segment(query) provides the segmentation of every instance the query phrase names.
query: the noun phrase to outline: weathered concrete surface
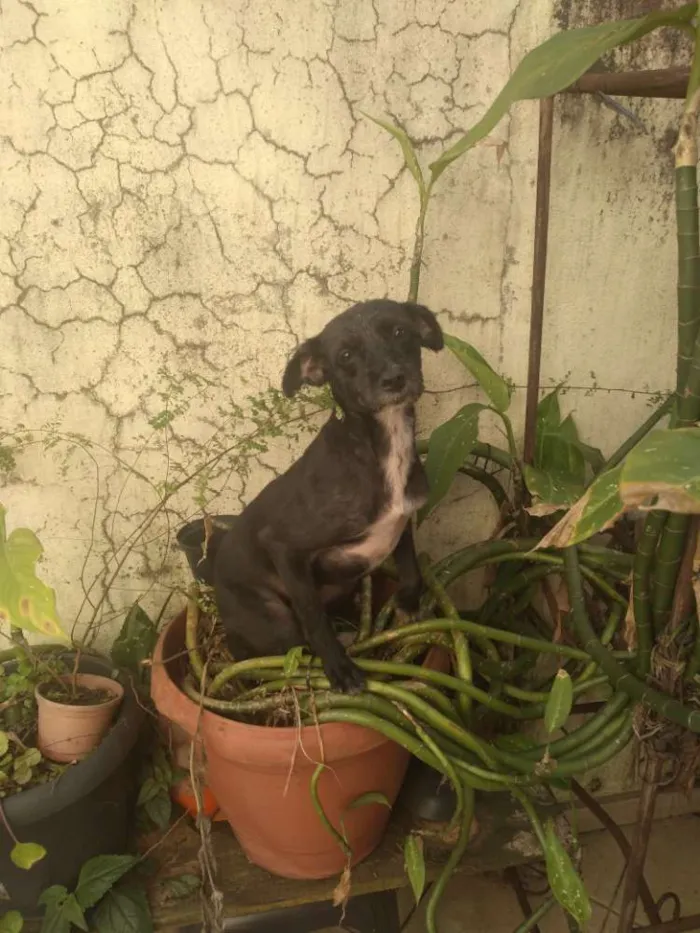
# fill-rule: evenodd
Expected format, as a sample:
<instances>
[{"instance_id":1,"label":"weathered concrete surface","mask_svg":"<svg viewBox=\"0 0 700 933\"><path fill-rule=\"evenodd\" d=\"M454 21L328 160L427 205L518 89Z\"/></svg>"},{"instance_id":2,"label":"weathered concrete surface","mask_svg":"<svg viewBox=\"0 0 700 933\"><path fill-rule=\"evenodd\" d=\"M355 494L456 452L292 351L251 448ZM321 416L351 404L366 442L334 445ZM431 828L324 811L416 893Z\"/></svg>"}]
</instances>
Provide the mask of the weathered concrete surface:
<instances>
[{"instance_id":1,"label":"weathered concrete surface","mask_svg":"<svg viewBox=\"0 0 700 933\"><path fill-rule=\"evenodd\" d=\"M462 0L133 0L0 0L0 388L2 429L49 426L80 433L101 448L31 447L5 481L2 497L12 521L36 527L46 548L45 576L56 586L64 619L90 615L80 590L104 565L157 498L153 484L179 480L178 466L197 463L201 444L224 447L232 427L216 409L279 380L285 358L297 342L355 299L405 294L418 198L395 143L361 114L394 115L418 142L423 165L479 117L525 52L570 18L567 7L538 2ZM589 438L608 450L645 414L647 395L672 384L674 277L670 136L679 107L666 103L632 103L648 133L588 98L558 104L543 381L572 385L568 399ZM517 383L513 414L520 424L525 383L538 106L530 102L517 106L485 143L446 173L437 188L428 223L422 295L449 330L469 340ZM147 605L156 608L172 579L184 579L184 562L170 547L166 524L159 522L115 578L111 604L115 612L148 589ZM465 481L445 508L425 525L420 538L436 552L486 534L493 516L489 502ZM422 430L478 395L453 358L426 359L428 393L420 414ZM293 455L285 442L260 458L249 478L234 470L212 508L233 511ZM185 381L189 410L175 421L168 440L148 422L166 407L163 367ZM180 517L197 512L193 493L183 493L173 502ZM669 46L655 41L647 56L664 64ZM115 621L98 613L108 634ZM170 412L184 398L169 394ZM140 472L127 481L126 462ZM209 382L194 387L192 373ZM486 434L502 442L493 424Z\"/></svg>"}]
</instances>

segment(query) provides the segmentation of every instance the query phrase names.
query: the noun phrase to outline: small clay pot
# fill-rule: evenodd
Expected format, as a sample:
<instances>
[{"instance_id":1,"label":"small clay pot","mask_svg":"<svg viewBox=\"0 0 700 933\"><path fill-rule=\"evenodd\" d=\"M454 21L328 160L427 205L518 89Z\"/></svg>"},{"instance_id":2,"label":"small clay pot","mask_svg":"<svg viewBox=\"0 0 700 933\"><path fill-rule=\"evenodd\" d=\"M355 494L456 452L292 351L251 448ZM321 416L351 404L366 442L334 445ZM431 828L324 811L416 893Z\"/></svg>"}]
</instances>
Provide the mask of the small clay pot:
<instances>
[{"instance_id":1,"label":"small clay pot","mask_svg":"<svg viewBox=\"0 0 700 933\"><path fill-rule=\"evenodd\" d=\"M75 705L49 699L42 695L40 686L35 692L38 711L38 747L44 757L56 762L64 763L82 760L95 749L108 730L124 695L124 690L121 684L111 678L98 675L78 673L75 678L76 686L84 688L103 691L110 694L110 698L98 704L88 705ZM60 678L65 683L73 683L72 674Z\"/></svg>"}]
</instances>

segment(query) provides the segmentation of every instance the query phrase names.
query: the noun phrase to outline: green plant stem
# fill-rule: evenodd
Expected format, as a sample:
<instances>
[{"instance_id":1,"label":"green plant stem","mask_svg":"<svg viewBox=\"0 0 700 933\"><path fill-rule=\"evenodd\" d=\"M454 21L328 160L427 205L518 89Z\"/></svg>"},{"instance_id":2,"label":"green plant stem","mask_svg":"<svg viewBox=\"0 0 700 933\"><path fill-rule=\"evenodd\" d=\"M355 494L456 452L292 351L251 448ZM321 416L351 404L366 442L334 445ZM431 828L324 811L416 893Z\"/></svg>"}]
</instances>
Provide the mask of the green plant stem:
<instances>
[{"instance_id":1,"label":"green plant stem","mask_svg":"<svg viewBox=\"0 0 700 933\"><path fill-rule=\"evenodd\" d=\"M533 912L530 916L523 921L516 929L513 933L529 933L548 914L551 909L557 905L557 901L555 897L550 894Z\"/></svg>"},{"instance_id":2,"label":"green plant stem","mask_svg":"<svg viewBox=\"0 0 700 933\"><path fill-rule=\"evenodd\" d=\"M499 762L520 773L537 775L542 769L541 762L548 755L552 763L552 771L560 762L561 768L566 767L572 758L577 761L587 759L602 746L606 748L629 726L630 718L629 711L625 709L596 733L589 740L572 750L571 758L562 756L556 759L551 748L545 748L542 758L536 761L499 749L494 750ZM546 775L546 770L541 773Z\"/></svg>"},{"instance_id":3,"label":"green plant stem","mask_svg":"<svg viewBox=\"0 0 700 933\"><path fill-rule=\"evenodd\" d=\"M687 708L673 698L645 685L632 674L624 670L600 642L588 618L583 595L582 583L576 547L569 547L564 550L566 575L574 629L580 642L584 644L586 650L608 676L613 686L625 692L638 703L645 703L661 716L679 724L696 733L700 733L700 710Z\"/></svg>"},{"instance_id":4,"label":"green plant stem","mask_svg":"<svg viewBox=\"0 0 700 933\"><path fill-rule=\"evenodd\" d=\"M426 911L426 925L427 933L437 933L436 918L437 908L446 886L455 869L461 860L467 848L471 835L471 830L474 814L474 804L475 798L474 791L470 788L465 788L465 804L459 838L430 894Z\"/></svg>"},{"instance_id":5,"label":"green plant stem","mask_svg":"<svg viewBox=\"0 0 700 933\"><path fill-rule=\"evenodd\" d=\"M486 563L497 563L503 559L517 560L526 558L535 561L539 559L536 555L543 555L547 558L561 560L560 556L551 552L533 550L538 543L538 539L529 538L516 540L510 539L477 543L455 553L435 564L434 571L443 585L447 586L458 577L471 570ZM603 570L607 567L623 573L628 573L632 565L632 556L606 548L587 545L581 545L581 560L588 566ZM512 555L507 559L504 555Z\"/></svg>"},{"instance_id":6,"label":"green plant stem","mask_svg":"<svg viewBox=\"0 0 700 933\"><path fill-rule=\"evenodd\" d=\"M387 673L387 667L391 666L391 673L397 677L414 678L427 681L436 686L453 691L459 695L463 693L493 712L502 714L517 719L536 719L543 714L543 705L532 704L528 707L521 708L500 700L483 690L454 676L412 665L404 665L379 661L363 660L356 660L357 665L362 669L370 673Z\"/></svg>"},{"instance_id":7,"label":"green plant stem","mask_svg":"<svg viewBox=\"0 0 700 933\"><path fill-rule=\"evenodd\" d=\"M440 763L448 776L456 797L456 806L448 828L448 832L459 822L465 810L467 792L462 782L458 776L455 767L436 742L431 737L412 717L407 710L402 710L415 729L417 735L424 743Z\"/></svg>"},{"instance_id":8,"label":"green plant stem","mask_svg":"<svg viewBox=\"0 0 700 933\"><path fill-rule=\"evenodd\" d=\"M480 483L491 493L496 505L500 509L510 505L508 496L500 482L496 479L495 475L482 468L469 465L465 465L457 471Z\"/></svg>"},{"instance_id":9,"label":"green plant stem","mask_svg":"<svg viewBox=\"0 0 700 933\"><path fill-rule=\"evenodd\" d=\"M199 619L199 607L197 601L197 589L195 584L190 589L187 594L185 639L191 667L197 679L201 679L204 669L204 663L198 648L197 632Z\"/></svg>"},{"instance_id":10,"label":"green plant stem","mask_svg":"<svg viewBox=\"0 0 700 933\"><path fill-rule=\"evenodd\" d=\"M451 739L463 748L479 757L489 767L496 767L496 759L484 742L462 726L435 710L429 703L394 684L388 684L380 682L373 682L369 688L372 692L405 706L431 728Z\"/></svg>"},{"instance_id":11,"label":"green plant stem","mask_svg":"<svg viewBox=\"0 0 700 933\"><path fill-rule=\"evenodd\" d=\"M542 639L532 638L459 618L461 620L432 619L410 624L403 627L376 635L362 643L354 644L349 651L355 656L395 641L401 641L405 636L448 631L452 628L458 628L469 635L478 636L524 649L546 654L552 654L583 661L589 661L590 657L585 651L571 646L556 644Z\"/></svg>"},{"instance_id":12,"label":"green plant stem","mask_svg":"<svg viewBox=\"0 0 700 933\"><path fill-rule=\"evenodd\" d=\"M376 617L373 628L375 635L384 632L388 625L397 607L397 600L396 596L391 596L384 605Z\"/></svg>"},{"instance_id":13,"label":"green plant stem","mask_svg":"<svg viewBox=\"0 0 700 933\"><path fill-rule=\"evenodd\" d=\"M409 276L410 277L408 297L408 301L415 303L418 299L421 269L422 269L426 216L432 190L432 180L427 186L419 185L420 204L414 239L414 247Z\"/></svg>"},{"instance_id":14,"label":"green plant stem","mask_svg":"<svg viewBox=\"0 0 700 933\"><path fill-rule=\"evenodd\" d=\"M658 635L664 631L669 619L674 596L679 569L683 554L690 521L689 516L675 513L668 515L659 539L654 563L652 597L652 614L654 631Z\"/></svg>"},{"instance_id":15,"label":"green plant stem","mask_svg":"<svg viewBox=\"0 0 700 933\"><path fill-rule=\"evenodd\" d=\"M507 470L513 469L513 460L510 454L506 451L491 444L480 442L476 442L471 451L470 458L488 460ZM417 453L421 456L427 455L429 439L419 439L416 443Z\"/></svg>"},{"instance_id":16,"label":"green plant stem","mask_svg":"<svg viewBox=\"0 0 700 933\"><path fill-rule=\"evenodd\" d=\"M466 634L453 627L451 632L457 675L466 683L472 684L473 680L472 662ZM447 618L453 621L459 622L460 618L457 610L444 589L438 581L427 561L423 560L421 564L422 575L434 598ZM472 698L466 694L460 694L457 703L462 719L465 724L469 722ZM482 640L485 644L487 653L489 648L495 651L492 643L487 640Z\"/></svg>"},{"instance_id":17,"label":"green plant stem","mask_svg":"<svg viewBox=\"0 0 700 933\"><path fill-rule=\"evenodd\" d=\"M650 671L651 659L651 649L653 641L653 629L651 609L652 575L652 568L657 546L667 515L661 511L653 511L646 518L641 536L637 545L633 571L633 605L638 652L637 671L640 678L645 678Z\"/></svg>"},{"instance_id":18,"label":"green plant stem","mask_svg":"<svg viewBox=\"0 0 700 933\"><path fill-rule=\"evenodd\" d=\"M318 723L335 722L344 722L373 729L403 747L420 760L449 779L440 762L424 744L424 743L405 728L401 729L381 718L362 710L337 708L339 709L319 711L317 718ZM479 790L494 792L510 789L510 780L514 787L518 782L518 778L495 774L492 780L481 776L480 769L475 769L463 761L454 761L455 765L462 773L465 782Z\"/></svg>"},{"instance_id":19,"label":"green plant stem","mask_svg":"<svg viewBox=\"0 0 700 933\"><path fill-rule=\"evenodd\" d=\"M623 692L619 692L612 697L604 707L592 716L578 728L559 739L533 748L520 750L520 757L539 761L548 750L552 758L559 759L571 753L577 752L580 748L584 746L624 710L629 706L630 701L628 696Z\"/></svg>"},{"instance_id":20,"label":"green plant stem","mask_svg":"<svg viewBox=\"0 0 700 933\"><path fill-rule=\"evenodd\" d=\"M360 625L358 639L361 641L370 636L372 629L372 580L369 574L362 578Z\"/></svg>"},{"instance_id":21,"label":"green plant stem","mask_svg":"<svg viewBox=\"0 0 700 933\"><path fill-rule=\"evenodd\" d=\"M343 852L349 864L352 857L352 852L344 836L339 832L335 828L327 816L320 801L318 786L321 775L326 769L326 764L320 763L316 768L310 782L310 791L313 804L319 818L323 826L337 843Z\"/></svg>"},{"instance_id":22,"label":"green plant stem","mask_svg":"<svg viewBox=\"0 0 700 933\"><path fill-rule=\"evenodd\" d=\"M504 684L503 691L505 694L513 699L523 702L534 703L546 703L549 696L549 692L523 689L511 684ZM605 674L595 678L591 678L582 681L580 678L573 684L573 696L577 697L609 682Z\"/></svg>"},{"instance_id":23,"label":"green plant stem","mask_svg":"<svg viewBox=\"0 0 700 933\"><path fill-rule=\"evenodd\" d=\"M602 645L606 647L610 644L618 628L623 615L624 610L622 606L616 603L611 609L609 618L601 634L600 640ZM593 678L598 667L595 661L591 661L583 671L578 679L579 684Z\"/></svg>"}]
</instances>

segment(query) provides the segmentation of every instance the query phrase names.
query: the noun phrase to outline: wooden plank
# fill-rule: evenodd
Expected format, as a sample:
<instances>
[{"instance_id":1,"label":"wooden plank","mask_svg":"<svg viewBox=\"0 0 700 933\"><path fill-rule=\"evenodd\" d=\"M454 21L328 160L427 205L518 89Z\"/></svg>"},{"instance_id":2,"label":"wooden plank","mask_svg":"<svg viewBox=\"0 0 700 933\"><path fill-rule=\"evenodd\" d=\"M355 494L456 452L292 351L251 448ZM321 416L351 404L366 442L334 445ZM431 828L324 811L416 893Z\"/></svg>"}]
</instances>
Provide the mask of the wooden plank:
<instances>
[{"instance_id":1,"label":"wooden plank","mask_svg":"<svg viewBox=\"0 0 700 933\"><path fill-rule=\"evenodd\" d=\"M213 840L225 902L226 917L241 916L331 899L337 877L314 882L278 878L249 863L226 824L214 824ZM540 851L525 819L507 795L490 795L480 797L477 814L479 830L458 870L466 876L488 872L502 872L508 867L540 858ZM156 871L150 885L150 897L156 930L163 931L183 925L201 923L201 911L198 896L168 903L164 896L164 883L168 878L186 873L199 874L198 859L199 837L190 820L179 825L151 855ZM357 895L407 886L403 863L403 842L412 825L406 814L396 810L382 844L371 856L352 871L352 894ZM700 789L687 797L668 788L660 792L658 818L674 817L700 809ZM638 793L622 793L600 801L620 826L633 823ZM436 878L446 857L447 848L435 843L435 827L424 823L420 829L426 833L428 878ZM586 837L601 827L584 807L576 806L578 830Z\"/></svg>"},{"instance_id":2,"label":"wooden plank","mask_svg":"<svg viewBox=\"0 0 700 933\"><path fill-rule=\"evenodd\" d=\"M213 844L218 866L218 876L224 897L226 917L235 917L330 900L338 878L313 881L303 881L278 878L249 863L226 824L216 824L212 830ZM484 798L477 811L479 830L457 872L468 875L497 871L540 857L540 851L524 814L518 810L507 795L490 795ZM150 898L156 930L165 930L201 922L201 909L198 895L168 904L162 883L168 878L186 873L199 874L197 855L200 838L189 821L181 824L151 855L158 868L150 886ZM403 842L412 825L406 815L399 812L392 819L383 842L375 852L352 871L352 896L401 888L407 884L403 861ZM427 850L427 873L429 878L436 878L450 849L430 841L430 825L420 827L429 842Z\"/></svg>"}]
</instances>

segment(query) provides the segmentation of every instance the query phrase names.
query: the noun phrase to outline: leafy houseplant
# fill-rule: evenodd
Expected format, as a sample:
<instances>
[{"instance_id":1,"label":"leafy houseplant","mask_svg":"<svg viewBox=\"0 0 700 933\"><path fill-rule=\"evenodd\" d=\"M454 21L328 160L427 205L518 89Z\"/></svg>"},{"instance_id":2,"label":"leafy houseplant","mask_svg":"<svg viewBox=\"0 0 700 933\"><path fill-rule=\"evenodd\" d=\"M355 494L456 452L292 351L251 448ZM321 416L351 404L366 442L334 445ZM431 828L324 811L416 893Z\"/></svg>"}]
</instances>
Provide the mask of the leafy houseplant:
<instances>
[{"instance_id":1,"label":"leafy houseplant","mask_svg":"<svg viewBox=\"0 0 700 933\"><path fill-rule=\"evenodd\" d=\"M402 744L452 782L457 800L454 822L460 837L429 899L427 921L429 933L436 929L436 904L469 839L475 793L510 792L530 817L545 857L552 894L547 907L558 901L582 927L591 915L587 896L553 824L542 825L536 804L538 790L566 783L576 792L576 778L613 757L632 739L634 719L647 718L666 731L670 723L700 733L700 714L679 692L695 694L700 660L697 613L689 599L698 525L688 517L700 511L699 429L694 425L700 415L700 246L698 242L695 135L700 91L700 46L696 48L683 122L676 151L679 246L679 341L677 390L608 461L580 440L571 419L561 417L556 393L541 401L536 462L522 464L507 420L508 386L469 345L453 340L449 346L470 368L506 429L508 451L478 442L477 421L487 406L468 406L434 431L425 449L434 492L424 514L436 506L460 470L485 484L506 512L505 536L460 550L423 570L430 589L422 621L396 626L391 605L368 618L351 650L369 675L367 693L355 699L332 694L314 661L299 655L221 666L207 655L207 643L189 639L191 669L182 685L202 708L237 719L274 708L313 726L343 721L368 726ZM697 33L698 7L692 2L679 9L559 34L526 56L483 119L432 164L426 180L410 140L400 128L381 122L399 141L420 193L410 298L417 299L427 210L432 189L447 166L488 134L516 100L552 95L570 85L605 52L665 25ZM483 604L463 619L445 591L461 575L483 565L497 569ZM621 548L620 519L632 505L650 510L638 545ZM437 673L411 663L436 642L450 652L456 676ZM598 710L580 725L559 736L578 696L591 691L604 700ZM418 897L422 892L419 844L411 836L406 845L407 868ZM342 824L328 820L318 794L317 774L310 787L322 822L346 853L347 841ZM541 717L547 739L538 745L521 727ZM508 471L515 496L511 497L486 463ZM595 545L585 540L608 529L612 533ZM390 647L391 654L376 660L369 653ZM502 726L503 717L517 725L514 735ZM670 413L670 429L655 428Z\"/></svg>"},{"instance_id":2,"label":"leafy houseplant","mask_svg":"<svg viewBox=\"0 0 700 933\"><path fill-rule=\"evenodd\" d=\"M17 529L5 536L4 509L0 509L0 601L5 622L11 624L13 646L0 657L2 667L0 715L0 832L0 867L6 897L12 905L23 909L34 906L41 891L54 881L70 879L92 854L118 849L126 845L130 790L127 761L138 735L142 716L134 695L124 697L125 675L119 681L105 675L113 673L111 663L82 652L67 652L68 640L58 620L54 592L37 577L35 564L41 553L41 544L29 529ZM51 734L40 712L44 703L81 715L81 707L68 704L85 698L99 701L86 709L104 714L101 729L73 722L68 737L72 747L66 748L65 736ZM65 646L29 647L22 632L40 631L61 640ZM119 704L120 729L101 741ZM79 764L69 764L89 755L85 740L100 747ZM106 704L101 693L114 694Z\"/></svg>"},{"instance_id":3,"label":"leafy houseplant","mask_svg":"<svg viewBox=\"0 0 700 933\"><path fill-rule=\"evenodd\" d=\"M509 449L504 451L479 443L476 431L477 406L468 406L431 434L426 457L436 480L431 504L435 505L459 470L482 482L503 503L504 491L484 464L509 470L516 495L512 527L504 529L511 540L486 542L446 561L448 570L504 561L480 613L483 620L522 630L524 625L552 631L555 639L577 642L591 657L578 682L601 671L614 691L606 707L590 721L605 732L617 715L629 734L633 715L639 731L657 738L644 748L653 761L651 801L664 769L663 747L684 747L678 780L685 787L695 778L696 742L679 740L679 732L700 733L700 716L695 708L700 666L697 583L693 607L691 583L698 568L698 464L700 404L700 260L697 189L697 123L700 104L700 16L695 2L635 19L587 27L556 35L526 56L482 119L423 173L411 141L401 128L378 120L400 143L408 169L416 180L420 200L409 294L415 300L419 286L426 215L433 187L448 166L488 135L515 100L550 97L572 84L604 54L661 27L679 28L692 36L694 51L685 105L675 148L678 251L678 318L676 390L605 463L596 450L581 444L567 419L561 420L552 395L540 402L536 462L522 463L508 433ZM630 869L620 930L627 933L633 921L638 876ZM597 581L586 566L586 540L605 532L609 546L597 553ZM648 512L638 541L633 541L623 528L630 508ZM472 370L495 409L505 411L494 398L492 376ZM514 687L491 670L491 687L503 691ZM616 643L630 647L627 663L608 649ZM488 677L488 657L472 660ZM664 416L671 418L668 429L657 428ZM549 696L562 689L558 677ZM553 853L544 845L548 866ZM568 512L552 527L562 509Z\"/></svg>"}]
</instances>

